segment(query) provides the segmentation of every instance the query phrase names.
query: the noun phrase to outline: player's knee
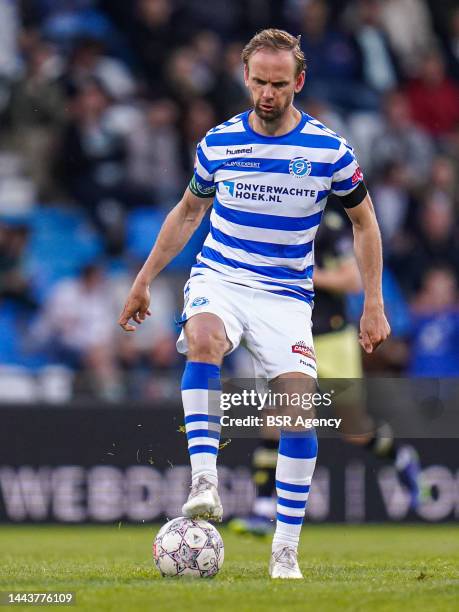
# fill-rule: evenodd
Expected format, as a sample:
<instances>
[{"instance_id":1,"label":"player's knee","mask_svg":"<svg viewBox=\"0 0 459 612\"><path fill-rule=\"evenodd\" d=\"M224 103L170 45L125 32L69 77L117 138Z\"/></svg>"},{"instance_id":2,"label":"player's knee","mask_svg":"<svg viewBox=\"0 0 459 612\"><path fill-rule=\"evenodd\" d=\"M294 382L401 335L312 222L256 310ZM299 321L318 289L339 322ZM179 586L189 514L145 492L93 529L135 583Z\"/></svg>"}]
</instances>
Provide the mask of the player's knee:
<instances>
[{"instance_id":1,"label":"player's knee","mask_svg":"<svg viewBox=\"0 0 459 612\"><path fill-rule=\"evenodd\" d=\"M192 329L187 333L188 349L188 359L195 360L212 362L220 362L223 358L225 353L229 347L226 335L219 330L212 329L206 327L199 329Z\"/></svg>"}]
</instances>

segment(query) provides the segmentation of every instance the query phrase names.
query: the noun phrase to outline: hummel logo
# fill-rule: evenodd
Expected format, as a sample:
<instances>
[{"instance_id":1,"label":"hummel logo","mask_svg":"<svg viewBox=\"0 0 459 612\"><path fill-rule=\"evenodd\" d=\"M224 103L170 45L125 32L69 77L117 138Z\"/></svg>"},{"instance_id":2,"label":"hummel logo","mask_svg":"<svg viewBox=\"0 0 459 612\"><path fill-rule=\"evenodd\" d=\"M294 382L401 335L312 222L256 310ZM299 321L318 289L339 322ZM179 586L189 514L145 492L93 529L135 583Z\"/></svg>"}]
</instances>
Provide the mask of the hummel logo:
<instances>
[{"instance_id":1,"label":"hummel logo","mask_svg":"<svg viewBox=\"0 0 459 612\"><path fill-rule=\"evenodd\" d=\"M248 154L252 153L253 149L253 147L248 147L244 148L240 148L232 149L227 148L226 153L228 155Z\"/></svg>"}]
</instances>

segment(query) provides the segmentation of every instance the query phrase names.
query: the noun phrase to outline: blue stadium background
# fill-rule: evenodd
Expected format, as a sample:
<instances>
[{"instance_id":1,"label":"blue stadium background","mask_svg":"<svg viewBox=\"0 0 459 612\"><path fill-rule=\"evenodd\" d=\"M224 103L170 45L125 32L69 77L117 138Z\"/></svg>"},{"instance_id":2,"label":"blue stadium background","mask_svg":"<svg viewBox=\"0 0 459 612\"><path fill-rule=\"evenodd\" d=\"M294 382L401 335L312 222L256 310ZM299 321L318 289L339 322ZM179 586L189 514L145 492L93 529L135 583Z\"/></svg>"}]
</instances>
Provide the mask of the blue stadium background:
<instances>
[{"instance_id":1,"label":"blue stadium background","mask_svg":"<svg viewBox=\"0 0 459 612\"><path fill-rule=\"evenodd\" d=\"M0 327L0 397L5 401L66 401L76 397L120 401L131 399L154 400L174 396L182 363L174 348L183 282L206 233L206 222L153 288L153 318L136 337L126 337L115 323L132 278L151 246L165 215L178 199L191 175L196 143L210 127L248 106L239 57L243 44L255 31L268 26L283 27L299 35L308 61L307 83L296 103L348 139L355 148L372 195L382 231L385 256L384 293L394 336L365 367L372 375L459 376L458 268L459 264L458 217L459 196L459 8L454 0L441 2L417 0L352 0L343 2L318 0L118 0L22 0L0 0ZM358 318L360 297L349 299L349 317ZM238 371L237 359L227 367Z\"/></svg>"}]
</instances>

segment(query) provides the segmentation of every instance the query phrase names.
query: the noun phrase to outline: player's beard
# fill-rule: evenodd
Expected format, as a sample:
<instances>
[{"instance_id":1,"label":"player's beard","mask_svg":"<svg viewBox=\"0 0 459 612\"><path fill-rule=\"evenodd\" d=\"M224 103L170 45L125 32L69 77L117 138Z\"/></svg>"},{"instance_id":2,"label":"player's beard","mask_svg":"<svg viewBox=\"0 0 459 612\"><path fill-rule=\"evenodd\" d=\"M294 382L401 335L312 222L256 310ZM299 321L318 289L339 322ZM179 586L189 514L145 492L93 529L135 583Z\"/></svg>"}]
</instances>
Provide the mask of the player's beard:
<instances>
[{"instance_id":1,"label":"player's beard","mask_svg":"<svg viewBox=\"0 0 459 612\"><path fill-rule=\"evenodd\" d=\"M260 107L261 103L259 100L254 106L254 109L259 118L268 123L273 123L271 122L277 121L283 116L289 107L293 100L289 100L282 106L275 106L269 111L264 110Z\"/></svg>"},{"instance_id":2,"label":"player's beard","mask_svg":"<svg viewBox=\"0 0 459 612\"><path fill-rule=\"evenodd\" d=\"M289 103L282 107L274 107L268 111L264 110L260 107L261 102L257 102L254 106L254 110L259 118L266 122L272 122L276 121L281 118L286 111L289 105Z\"/></svg>"}]
</instances>

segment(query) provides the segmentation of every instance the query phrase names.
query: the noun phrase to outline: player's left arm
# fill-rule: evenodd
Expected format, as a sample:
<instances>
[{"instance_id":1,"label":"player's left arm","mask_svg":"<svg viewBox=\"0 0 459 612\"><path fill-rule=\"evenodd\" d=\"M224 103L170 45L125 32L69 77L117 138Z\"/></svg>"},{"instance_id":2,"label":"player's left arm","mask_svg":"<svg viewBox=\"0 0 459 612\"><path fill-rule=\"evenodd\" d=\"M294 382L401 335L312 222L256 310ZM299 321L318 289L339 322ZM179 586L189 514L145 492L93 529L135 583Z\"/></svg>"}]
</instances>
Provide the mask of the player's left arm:
<instances>
[{"instance_id":1,"label":"player's left arm","mask_svg":"<svg viewBox=\"0 0 459 612\"><path fill-rule=\"evenodd\" d=\"M354 236L354 249L358 266L360 271L365 296L363 312L360 323L360 333L359 342L367 353L371 353L390 335L390 327L385 315L382 291L382 271L383 265L381 237L373 205L370 196L365 190L366 194L360 203L351 207L346 207L346 211L352 223Z\"/></svg>"}]
</instances>

